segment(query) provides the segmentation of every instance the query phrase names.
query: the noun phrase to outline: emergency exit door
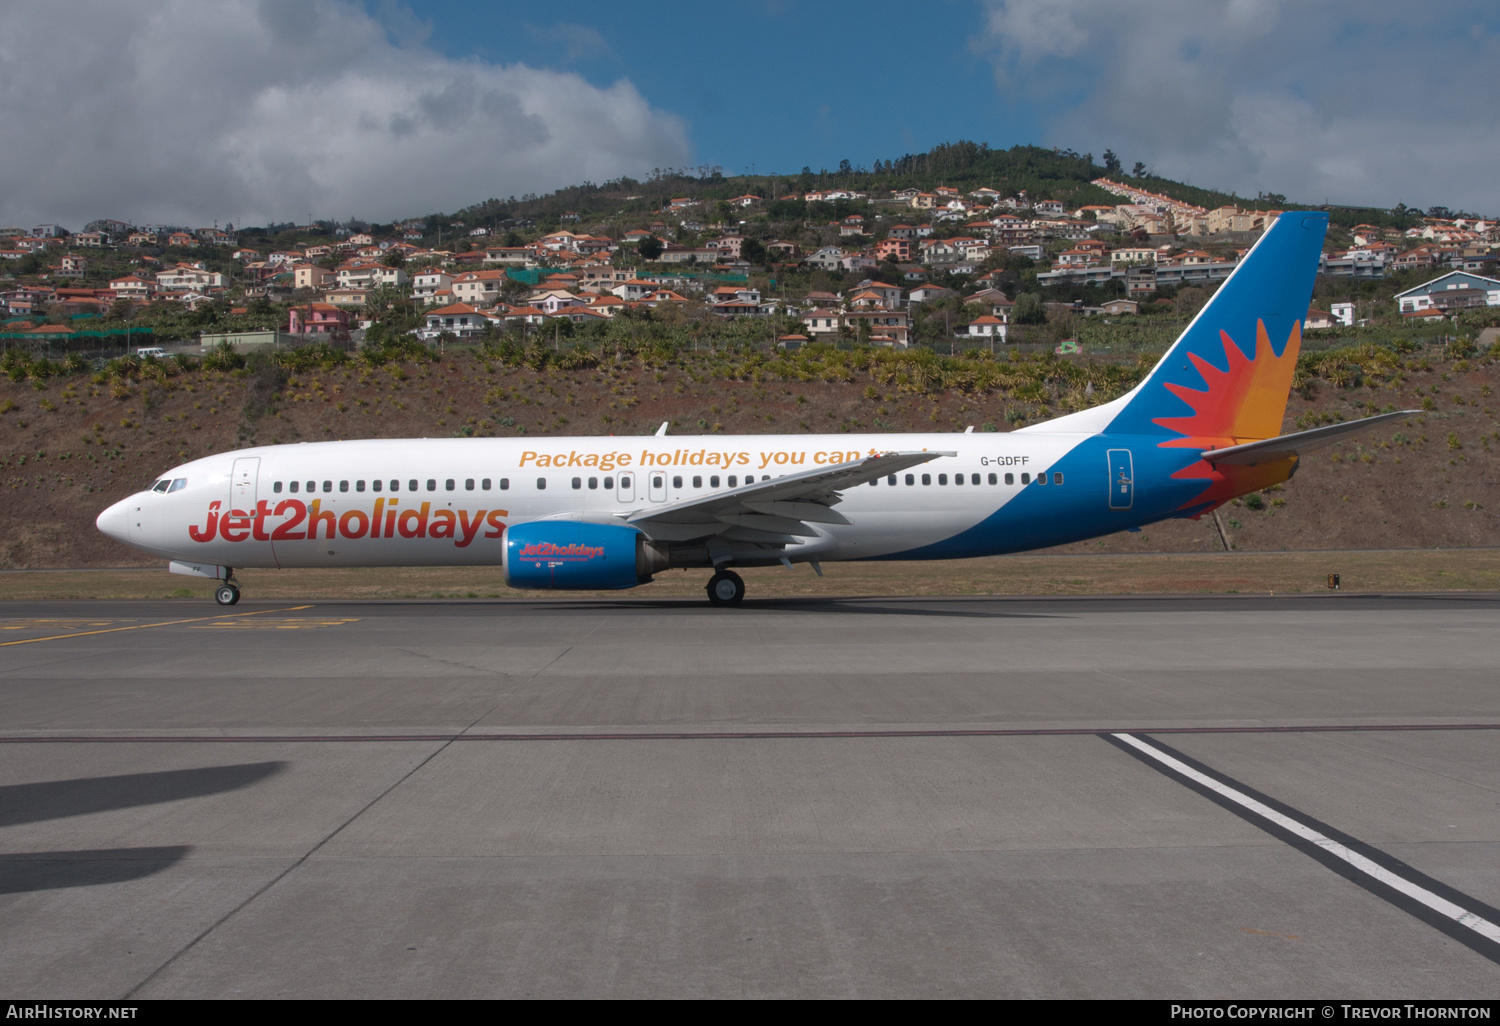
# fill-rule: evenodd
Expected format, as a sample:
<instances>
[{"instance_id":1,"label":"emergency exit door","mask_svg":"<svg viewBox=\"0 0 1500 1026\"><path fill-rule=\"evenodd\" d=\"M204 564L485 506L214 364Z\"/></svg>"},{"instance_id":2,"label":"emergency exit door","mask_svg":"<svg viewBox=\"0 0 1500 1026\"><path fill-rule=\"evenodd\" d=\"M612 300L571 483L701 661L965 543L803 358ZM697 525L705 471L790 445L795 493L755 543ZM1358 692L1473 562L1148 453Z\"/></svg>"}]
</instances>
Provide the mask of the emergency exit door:
<instances>
[{"instance_id":1,"label":"emergency exit door","mask_svg":"<svg viewBox=\"0 0 1500 1026\"><path fill-rule=\"evenodd\" d=\"M1115 510L1129 510L1133 505L1133 463L1131 451L1126 449L1110 449L1107 453L1109 472L1109 508Z\"/></svg>"}]
</instances>

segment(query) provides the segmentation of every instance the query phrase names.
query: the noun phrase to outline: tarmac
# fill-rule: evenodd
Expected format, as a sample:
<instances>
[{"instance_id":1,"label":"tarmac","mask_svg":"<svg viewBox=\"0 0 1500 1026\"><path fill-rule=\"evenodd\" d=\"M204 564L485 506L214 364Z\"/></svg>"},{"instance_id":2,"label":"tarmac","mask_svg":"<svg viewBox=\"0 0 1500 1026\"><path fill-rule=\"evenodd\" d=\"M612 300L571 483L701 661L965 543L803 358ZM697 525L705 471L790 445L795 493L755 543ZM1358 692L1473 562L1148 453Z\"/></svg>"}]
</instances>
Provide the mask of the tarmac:
<instances>
[{"instance_id":1,"label":"tarmac","mask_svg":"<svg viewBox=\"0 0 1500 1026\"><path fill-rule=\"evenodd\" d=\"M258 602L252 595L232 610L194 602L0 603L0 993L17 998L320 997L754 997L1493 998L1500 984L1500 596L748 600L738 609L669 601Z\"/></svg>"}]
</instances>

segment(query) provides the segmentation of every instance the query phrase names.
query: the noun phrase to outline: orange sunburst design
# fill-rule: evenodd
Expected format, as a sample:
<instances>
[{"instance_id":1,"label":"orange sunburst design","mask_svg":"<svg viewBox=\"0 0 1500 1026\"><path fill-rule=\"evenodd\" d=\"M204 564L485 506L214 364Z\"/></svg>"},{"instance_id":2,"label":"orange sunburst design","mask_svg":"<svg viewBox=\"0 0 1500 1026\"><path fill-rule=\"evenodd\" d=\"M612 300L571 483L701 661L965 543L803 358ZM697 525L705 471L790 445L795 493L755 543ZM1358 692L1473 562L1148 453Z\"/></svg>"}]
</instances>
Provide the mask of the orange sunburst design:
<instances>
[{"instance_id":1,"label":"orange sunburst design","mask_svg":"<svg viewBox=\"0 0 1500 1026\"><path fill-rule=\"evenodd\" d=\"M1192 352L1187 356L1208 386L1202 392L1169 381L1165 387L1195 411L1189 416L1153 418L1154 423L1184 436L1161 443L1161 447L1212 449L1273 437L1279 434L1300 348L1300 323L1295 321L1282 355L1274 354L1263 320L1257 320L1255 357L1249 359L1225 331L1219 332L1229 369L1222 371Z\"/></svg>"},{"instance_id":2,"label":"orange sunburst design","mask_svg":"<svg viewBox=\"0 0 1500 1026\"><path fill-rule=\"evenodd\" d=\"M1300 348L1300 322L1295 322L1281 356L1274 355L1263 321L1257 320L1255 358L1248 358L1225 331L1220 334L1229 370L1222 371L1192 352L1187 355L1204 379L1207 389L1200 391L1169 382L1164 386L1194 410L1189 416L1155 418L1153 422L1183 436L1159 443L1162 448L1216 449L1279 435ZM1196 517L1236 497L1288 480L1296 465L1295 456L1275 462L1251 466L1215 465L1201 459L1172 474L1174 480L1201 480L1207 487L1179 508L1198 507Z\"/></svg>"}]
</instances>

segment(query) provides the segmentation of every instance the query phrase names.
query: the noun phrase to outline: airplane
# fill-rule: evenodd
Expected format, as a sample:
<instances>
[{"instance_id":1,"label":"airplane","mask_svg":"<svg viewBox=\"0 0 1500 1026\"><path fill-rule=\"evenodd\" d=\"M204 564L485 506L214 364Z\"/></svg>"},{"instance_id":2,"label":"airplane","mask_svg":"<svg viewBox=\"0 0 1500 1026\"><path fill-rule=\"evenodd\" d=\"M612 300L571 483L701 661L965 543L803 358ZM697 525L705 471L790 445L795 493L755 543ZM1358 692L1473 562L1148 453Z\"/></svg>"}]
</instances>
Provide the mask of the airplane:
<instances>
[{"instance_id":1,"label":"airplane","mask_svg":"<svg viewBox=\"0 0 1500 1026\"><path fill-rule=\"evenodd\" d=\"M1280 435L1328 219L1323 212L1300 211L1279 216L1148 375L1130 392L1104 404L1006 433L667 436L665 423L654 436L352 440L245 448L184 463L97 516L98 530L137 549L168 560L174 573L219 581L214 598L225 606L239 602L238 568L497 565L510 586L523 589L588 590L633 588L672 568L710 569L706 595L716 605L740 604L746 587L734 567L809 564L820 577L824 561L956 559L1039 549L1208 512L1230 500L1290 479L1306 453L1411 410Z\"/></svg>"}]
</instances>

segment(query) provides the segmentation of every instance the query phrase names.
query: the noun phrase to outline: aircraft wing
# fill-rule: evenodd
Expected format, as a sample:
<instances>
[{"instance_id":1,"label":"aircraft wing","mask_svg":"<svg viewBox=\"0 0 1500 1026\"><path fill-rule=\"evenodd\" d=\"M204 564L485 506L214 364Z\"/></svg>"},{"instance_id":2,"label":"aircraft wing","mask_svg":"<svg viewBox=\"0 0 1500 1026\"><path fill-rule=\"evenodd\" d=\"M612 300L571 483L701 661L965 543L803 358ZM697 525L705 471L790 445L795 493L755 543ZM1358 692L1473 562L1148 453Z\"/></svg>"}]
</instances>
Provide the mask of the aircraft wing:
<instances>
[{"instance_id":1,"label":"aircraft wing","mask_svg":"<svg viewBox=\"0 0 1500 1026\"><path fill-rule=\"evenodd\" d=\"M843 491L955 452L937 451L892 452L768 479L723 491L640 510L626 519L653 540L688 541L716 536L731 540L785 545L818 534L809 524L847 524L851 522L832 507L841 501ZM654 472L645 468L638 473L643 476Z\"/></svg>"},{"instance_id":2,"label":"aircraft wing","mask_svg":"<svg viewBox=\"0 0 1500 1026\"><path fill-rule=\"evenodd\" d=\"M1253 465L1277 461L1318 449L1346 437L1364 432L1374 425L1388 420L1422 414L1420 410L1382 414L1357 421L1330 425L1268 439L1202 452L1202 459L1210 462L1237 465Z\"/></svg>"}]
</instances>

